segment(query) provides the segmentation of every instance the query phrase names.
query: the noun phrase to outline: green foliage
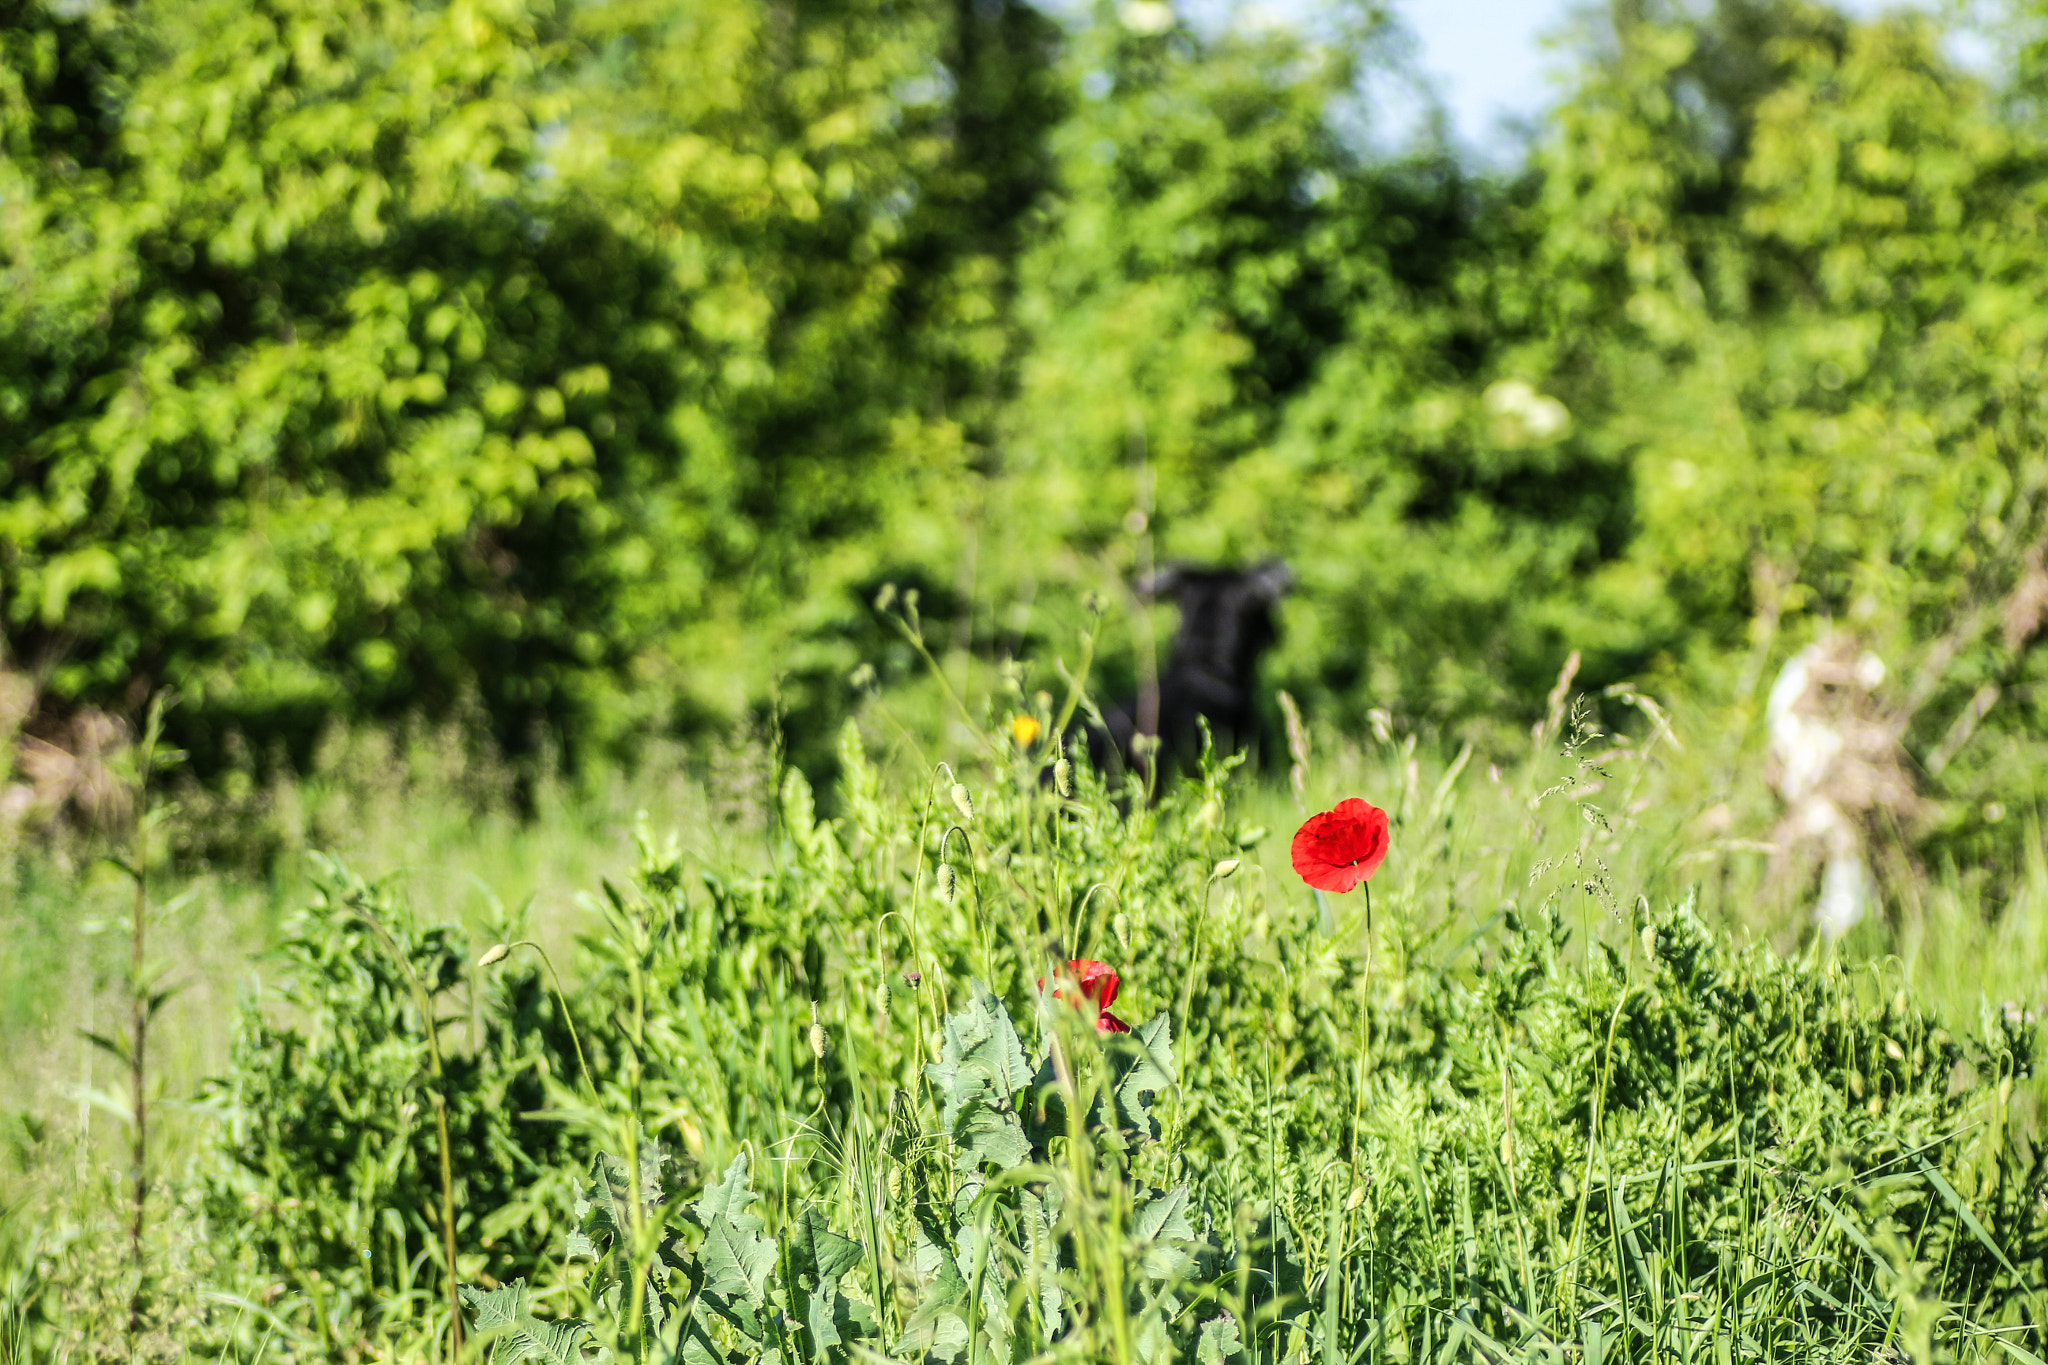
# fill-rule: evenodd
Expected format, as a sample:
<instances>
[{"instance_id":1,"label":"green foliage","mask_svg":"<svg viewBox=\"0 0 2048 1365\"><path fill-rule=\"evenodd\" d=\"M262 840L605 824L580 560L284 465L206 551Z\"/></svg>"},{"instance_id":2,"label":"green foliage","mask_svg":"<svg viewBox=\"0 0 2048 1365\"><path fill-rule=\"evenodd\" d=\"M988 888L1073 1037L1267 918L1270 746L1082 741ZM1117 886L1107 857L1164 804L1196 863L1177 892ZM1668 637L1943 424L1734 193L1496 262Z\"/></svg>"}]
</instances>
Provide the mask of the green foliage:
<instances>
[{"instance_id":1,"label":"green foliage","mask_svg":"<svg viewBox=\"0 0 2048 1365\"><path fill-rule=\"evenodd\" d=\"M990 48L1014 39L1021 62L1043 24L1026 10L986 24L943 8L808 7L786 30L765 6L331 6L10 7L1 184L0 417L14 434L0 607L9 647L45 680L51 705L108 704L141 678L186 697L183 726L209 768L230 728L287 741L303 764L324 716L448 711L474 696L502 745L533 745L538 730L572 744L706 711L729 715L748 695L675 665L697 651L747 644L741 625L787 593L831 595L810 559L825 541L941 499L958 425L925 412L947 389L974 390L987 366L968 328L896 345L907 314L986 316L1001 262L960 206L961 160L1029 128L1033 77ZM956 96L976 108L976 137L949 138L946 101L900 97L957 40L977 78ZM1015 197L1024 152L973 171L983 195ZM996 136L986 122L1018 112L1020 128Z\"/></svg>"},{"instance_id":2,"label":"green foliage","mask_svg":"<svg viewBox=\"0 0 2048 1365\"><path fill-rule=\"evenodd\" d=\"M917 664L861 606L884 578L919 586L931 640L974 661L1030 655L1086 593L1165 557L1287 556L1300 575L1276 680L1354 728L1375 708L1500 744L1578 648L1591 683L1649 675L1747 718L1773 659L1823 629L1850 629L1892 664L1892 707L1945 795L1944 852L1982 851L1981 797L2032 789L2041 473L2037 466L2039 69L2022 61L2004 90L1953 68L1932 18L1848 19L1816 4L1625 5L1579 34L1572 90L1515 175L1476 177L1439 153L1379 157L1357 136L1361 89L1395 77L1376 10L1306 28L1188 25L1168 11L1103 9L1064 28L1018 4L683 4L57 7L17 0L0 103L1 410L15 454L0 508L0 622L52 715L172 683L188 697L176 720L199 765L305 763L328 717L479 716L500 747L582 750L773 707L806 758L823 758L856 662L899 684ZM1144 631L1105 636L1101 675L1118 686L1143 671Z\"/></svg>"},{"instance_id":3,"label":"green foliage","mask_svg":"<svg viewBox=\"0 0 2048 1365\"><path fill-rule=\"evenodd\" d=\"M276 950L284 972L272 990L248 1000L233 1047L231 1070L206 1096L222 1125L219 1155L205 1182L210 1218L234 1232L228 1253L246 1257L292 1288L306 1327L325 1342L353 1340L342 1328L377 1303L429 1319L440 1302L439 1160L425 1027L441 1029L462 1263L493 1274L527 1265L554 1240L553 1225L567 1207L579 1148L561 1128L525 1117L546 1107L549 1076L574 1074L573 1048L553 999L535 973L508 971L489 984L466 979L467 948L453 928L418 926L402 896L329 862L318 894ZM425 988L436 1018L422 1022L407 977L363 917L367 912L385 926Z\"/></svg>"},{"instance_id":4,"label":"green foliage","mask_svg":"<svg viewBox=\"0 0 2048 1365\"><path fill-rule=\"evenodd\" d=\"M1452 771L1432 794L1413 770L1389 798L1396 853L1372 884L1376 908L1314 901L1280 866L1212 879L1220 855L1256 859L1257 832L1238 829L1229 768L1127 809L1087 774L1071 800L1040 784L1035 760L1006 746L914 793L877 780L853 732L842 745L858 798L844 818L819 822L789 772L773 866L746 868L715 854L693 878L680 851L641 832L638 875L589 899L572 995L594 1075L582 1081L565 1038L514 1024L549 1000L519 975L477 992L485 1041L473 1073L451 1047L449 1091L462 1147L462 1264L473 1327L507 1360L575 1347L645 1360L1029 1359L1048 1352L1122 1361L1280 1359L1302 1349L1411 1361L1457 1351L1532 1360L1558 1349L1857 1359L1890 1343L1920 1358L1997 1359L2007 1343L2040 1351L2038 1273L2048 1246L2033 1114L2037 1031L2019 1015L1990 1009L1971 1025L1933 1015L1904 983L1724 941L1683 904L1655 912L1575 870L1602 849L1569 765L1530 773L1547 790L1498 869L1470 853L1467 779ZM310 1136L262 1144L229 1132L252 1202L220 1197L212 1210L260 1282L293 1275L273 1352L322 1354L316 1287L334 1340L431 1341L434 1191L414 1142L410 1165L326 1159ZM317 1091L376 1096L355 1121L374 1155L376 1114L421 1084L420 1045L392 968L344 948L351 921L329 912L330 948L292 950L333 975L317 1035L387 1039L381 1073L333 1043L241 1050L234 1085L267 1111L324 1113ZM1107 1036L1037 985L1068 953L1111 959L1133 1033ZM316 1233L374 1205L410 1221L413 1259L301 1266ZM408 926L416 968L452 1002L479 971ZM543 1092L472 1110L501 1053ZM517 1169L478 1138L517 1125ZM950 899L933 887L942 856L960 872ZM1568 804L1561 837L1538 818ZM1529 888L1497 902L1473 885ZM967 786L971 819L946 794Z\"/></svg>"}]
</instances>

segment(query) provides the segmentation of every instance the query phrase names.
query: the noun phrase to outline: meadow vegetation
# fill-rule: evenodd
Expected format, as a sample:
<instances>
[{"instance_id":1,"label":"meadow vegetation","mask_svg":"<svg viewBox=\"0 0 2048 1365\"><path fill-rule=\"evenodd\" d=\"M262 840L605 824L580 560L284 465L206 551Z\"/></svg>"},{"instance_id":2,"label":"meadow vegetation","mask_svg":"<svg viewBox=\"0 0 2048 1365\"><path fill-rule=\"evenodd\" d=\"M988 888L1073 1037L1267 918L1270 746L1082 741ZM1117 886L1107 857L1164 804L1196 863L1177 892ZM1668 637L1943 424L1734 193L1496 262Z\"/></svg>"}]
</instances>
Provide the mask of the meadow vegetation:
<instances>
[{"instance_id":1,"label":"meadow vegetation","mask_svg":"<svg viewBox=\"0 0 2048 1365\"><path fill-rule=\"evenodd\" d=\"M757 752L749 792L717 799L699 782L613 795L651 806L593 839L561 810L521 829L551 849L612 843L584 886L508 902L522 871L481 860L470 892L425 868L367 879L344 859L310 855L258 984L185 1024L232 1038L195 1073L171 1061L141 1271L130 1258L119 1117L25 1110L10 1118L8 1358L451 1359L451 1290L460 1289L467 1359L943 1359L956 1360L2034 1359L2048 1214L2031 996L1998 999L1978 961L2001 952L2021 989L2041 979L2007 926L1928 876L1919 905L1841 945L1744 929L1744 910L1795 925L1797 896L1771 890L1767 858L1687 834L1697 812L1673 807L1709 756L1664 724L1632 737L1601 734L1588 703L1556 711L1512 769L1430 760L1400 731L1357 749L1328 734L1298 754L1299 797L1217 760L1147 803L1014 740L1007 717L1053 708L1016 693L983 704L980 752L945 768L845 727L830 818L803 772ZM1393 854L1361 893L1319 897L1288 869L1285 842L1303 813L1362 790L1393 815ZM1111 963L1124 1035L1045 995L1070 957ZM433 808L418 792L383 813Z\"/></svg>"},{"instance_id":2,"label":"meadow vegetation","mask_svg":"<svg viewBox=\"0 0 2048 1365\"><path fill-rule=\"evenodd\" d=\"M1053 12L1006 0L0 0L0 1365L117 1361L1323 1362L2044 1361L2048 1235L2038 1012L2048 1007L2048 853L2041 808L2048 531L2043 416L2044 9L2020 0L1979 13L1996 60L1959 66L1946 13L1854 18L1803 0L1622 0L1573 20L1559 100L1513 165L1481 171L1436 139L1390 144L1375 99L1410 79L1395 15L1375 5L1213 13L1142 0ZM1133 587L1168 562L1289 565L1260 748L1128 785L1058 758L1052 740L1155 679L1173 613ZM1785 804L1771 683L1792 658L1823 666L1868 791L1829 790L1873 877L1865 920L1839 940L1813 931L1818 861ZM1307 815L1357 795L1392 813L1392 855L1363 890L1316 894L1289 869L1288 837ZM1114 968L1124 1034L1071 1007L1081 961Z\"/></svg>"}]
</instances>

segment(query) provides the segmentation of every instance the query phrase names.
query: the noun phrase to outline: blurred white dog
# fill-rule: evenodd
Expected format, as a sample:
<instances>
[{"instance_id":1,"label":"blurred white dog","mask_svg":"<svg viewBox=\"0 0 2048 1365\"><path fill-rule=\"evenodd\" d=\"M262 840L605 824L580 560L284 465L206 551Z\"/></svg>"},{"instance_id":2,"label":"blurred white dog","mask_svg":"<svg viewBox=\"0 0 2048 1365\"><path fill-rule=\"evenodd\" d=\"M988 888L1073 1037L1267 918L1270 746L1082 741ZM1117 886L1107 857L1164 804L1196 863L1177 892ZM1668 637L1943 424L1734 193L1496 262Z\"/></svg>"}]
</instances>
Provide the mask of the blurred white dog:
<instances>
[{"instance_id":1,"label":"blurred white dog","mask_svg":"<svg viewBox=\"0 0 2048 1365\"><path fill-rule=\"evenodd\" d=\"M1770 762L1766 777L1787 808L1773 839L1792 866L1804 868L1817 856L1822 865L1821 890L1813 915L1820 930L1831 938L1843 935L1868 912L1877 892L1866 855L1871 837L1887 822L1895 826L1920 811L1920 801L1899 759L1903 725L1884 710L1874 694L1887 675L1884 662L1846 635L1832 635L1808 646L1788 661L1771 688L1767 709Z\"/></svg>"}]
</instances>

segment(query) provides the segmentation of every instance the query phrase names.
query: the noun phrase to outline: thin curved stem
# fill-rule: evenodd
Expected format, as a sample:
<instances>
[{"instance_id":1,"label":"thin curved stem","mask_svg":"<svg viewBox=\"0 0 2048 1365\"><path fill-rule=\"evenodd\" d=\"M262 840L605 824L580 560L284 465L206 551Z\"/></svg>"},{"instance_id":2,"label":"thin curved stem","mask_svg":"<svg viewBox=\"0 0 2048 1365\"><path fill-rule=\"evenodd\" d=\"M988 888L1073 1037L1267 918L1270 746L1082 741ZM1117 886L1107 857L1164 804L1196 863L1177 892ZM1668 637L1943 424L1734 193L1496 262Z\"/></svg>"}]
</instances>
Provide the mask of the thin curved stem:
<instances>
[{"instance_id":1,"label":"thin curved stem","mask_svg":"<svg viewBox=\"0 0 2048 1365\"><path fill-rule=\"evenodd\" d=\"M595 1082L580 1042L580 1035L568 1006L559 975L549 955L541 944L531 940L519 940L506 945L508 950L522 947L532 949L541 959L548 972L566 1026L571 1035L572 1044L578 1060L580 1076L586 1089L595 1096Z\"/></svg>"},{"instance_id":2,"label":"thin curved stem","mask_svg":"<svg viewBox=\"0 0 2048 1365\"><path fill-rule=\"evenodd\" d=\"M373 930L407 981L427 1039L432 1080L430 1095L434 1105L440 1152L441 1216L447 1277L446 1288L450 1315L451 1362L459 1360L463 1349L452 1184L452 1143L448 1121L443 1066L431 1000L410 962L386 926L372 914L358 906L350 906L348 912Z\"/></svg>"}]
</instances>

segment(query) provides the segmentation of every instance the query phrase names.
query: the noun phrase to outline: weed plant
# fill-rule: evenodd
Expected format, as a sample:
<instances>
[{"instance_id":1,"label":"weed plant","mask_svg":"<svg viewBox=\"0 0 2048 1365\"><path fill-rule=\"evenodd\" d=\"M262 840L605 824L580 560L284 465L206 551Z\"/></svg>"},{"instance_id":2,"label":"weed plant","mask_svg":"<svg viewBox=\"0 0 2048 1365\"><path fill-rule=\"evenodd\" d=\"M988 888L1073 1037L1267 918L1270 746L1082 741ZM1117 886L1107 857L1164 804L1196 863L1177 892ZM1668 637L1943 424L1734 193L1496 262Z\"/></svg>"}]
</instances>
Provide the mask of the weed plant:
<instances>
[{"instance_id":1,"label":"weed plant","mask_svg":"<svg viewBox=\"0 0 2048 1365\"><path fill-rule=\"evenodd\" d=\"M780 772L761 859L737 839L693 849L643 822L633 871L581 897L560 988L516 912L465 929L421 918L396 882L369 882L332 860L286 939L278 984L246 1005L228 1066L203 1097L217 1134L154 1190L156 1243L183 1268L160 1296L164 1351L246 1360L623 1360L1262 1361L2039 1360L2048 1259L2048 1178L2036 1156L2035 1027L2022 1009L1933 1010L1895 962L1857 969L1818 947L1787 955L1711 930L1693 902L1634 892L1635 791L1656 743L1611 744L1587 722L1509 778L1424 767L1394 735L1371 796L1394 815L1393 854L1365 897L1316 897L1269 851L1289 810L1222 759L1155 794L1114 790L984 715L981 757L902 783L850 725L840 740L837 812L825 819L802 772ZM56 1234L17 1214L0 1350L10 1362L80 1358L129 1303L108 1292L125 1223ZM1113 964L1130 1035L1106 1035L1052 994L1073 958ZM450 1320L445 1200L466 1333Z\"/></svg>"}]
</instances>

